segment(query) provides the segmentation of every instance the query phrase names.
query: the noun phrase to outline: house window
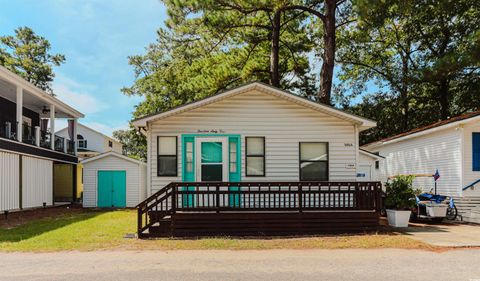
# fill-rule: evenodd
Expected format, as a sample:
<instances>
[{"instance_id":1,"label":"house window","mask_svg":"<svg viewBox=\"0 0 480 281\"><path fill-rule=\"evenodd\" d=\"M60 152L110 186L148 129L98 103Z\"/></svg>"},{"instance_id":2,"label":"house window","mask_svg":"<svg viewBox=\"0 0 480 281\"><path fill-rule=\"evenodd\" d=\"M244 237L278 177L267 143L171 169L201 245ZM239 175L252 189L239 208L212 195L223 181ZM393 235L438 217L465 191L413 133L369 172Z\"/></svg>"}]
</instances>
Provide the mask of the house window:
<instances>
[{"instance_id":1,"label":"house window","mask_svg":"<svg viewBox=\"0 0 480 281\"><path fill-rule=\"evenodd\" d=\"M110 140L108 144L111 149L113 146L113 142L111 141Z\"/></svg>"},{"instance_id":2,"label":"house window","mask_svg":"<svg viewBox=\"0 0 480 281\"><path fill-rule=\"evenodd\" d=\"M177 136L157 136L157 176L177 176Z\"/></svg>"},{"instance_id":3,"label":"house window","mask_svg":"<svg viewBox=\"0 0 480 281\"><path fill-rule=\"evenodd\" d=\"M375 169L377 169L378 171L379 167L379 160L376 160L375 163Z\"/></svg>"},{"instance_id":4,"label":"house window","mask_svg":"<svg viewBox=\"0 0 480 281\"><path fill-rule=\"evenodd\" d=\"M475 171L480 171L480 132L473 132L472 135L472 170Z\"/></svg>"},{"instance_id":5,"label":"house window","mask_svg":"<svg viewBox=\"0 0 480 281\"><path fill-rule=\"evenodd\" d=\"M300 142L300 181L328 181L328 143L324 142Z\"/></svg>"},{"instance_id":6,"label":"house window","mask_svg":"<svg viewBox=\"0 0 480 281\"><path fill-rule=\"evenodd\" d=\"M78 148L83 149L87 149L87 140L85 140L83 136L79 134L77 134L77 136Z\"/></svg>"},{"instance_id":7,"label":"house window","mask_svg":"<svg viewBox=\"0 0 480 281\"><path fill-rule=\"evenodd\" d=\"M186 142L185 146L186 150L185 152L186 154L186 172L193 172L193 142Z\"/></svg>"},{"instance_id":8,"label":"house window","mask_svg":"<svg viewBox=\"0 0 480 281\"><path fill-rule=\"evenodd\" d=\"M246 137L246 176L265 176L265 137Z\"/></svg>"},{"instance_id":9,"label":"house window","mask_svg":"<svg viewBox=\"0 0 480 281\"><path fill-rule=\"evenodd\" d=\"M229 147L230 145L229 154L230 152L229 163L229 169L230 173L236 173L237 171L237 143L235 142L230 142Z\"/></svg>"}]
</instances>

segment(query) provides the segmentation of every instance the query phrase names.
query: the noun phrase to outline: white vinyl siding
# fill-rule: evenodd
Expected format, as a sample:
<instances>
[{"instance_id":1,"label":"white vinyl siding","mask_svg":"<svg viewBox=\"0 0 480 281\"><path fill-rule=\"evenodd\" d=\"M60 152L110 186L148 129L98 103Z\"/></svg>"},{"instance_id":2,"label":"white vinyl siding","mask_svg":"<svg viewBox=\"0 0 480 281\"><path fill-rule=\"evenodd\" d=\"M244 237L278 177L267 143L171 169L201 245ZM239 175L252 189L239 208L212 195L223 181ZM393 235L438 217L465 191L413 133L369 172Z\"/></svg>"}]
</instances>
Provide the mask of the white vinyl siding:
<instances>
[{"instance_id":1,"label":"white vinyl siding","mask_svg":"<svg viewBox=\"0 0 480 281\"><path fill-rule=\"evenodd\" d=\"M371 180L374 181L379 181L383 180L381 177L380 172L380 168L383 163L384 160L379 160L377 158L363 154L364 153L359 153L359 166L361 165L365 167L369 166L370 167L371 175ZM379 161L379 169L375 168L375 161Z\"/></svg>"},{"instance_id":2,"label":"white vinyl siding","mask_svg":"<svg viewBox=\"0 0 480 281\"><path fill-rule=\"evenodd\" d=\"M372 149L376 152L379 151L381 156L386 157L381 166L382 181L386 181L388 176L394 176L400 174L434 174L437 168L441 176L437 184L437 192L446 195L454 195L458 196L460 193L460 187L462 180L462 155L461 151L462 143L460 131L454 128L450 128L425 135L384 145L380 148ZM414 182L415 186L421 188L425 191L429 191L434 188L434 182L432 177L417 177Z\"/></svg>"},{"instance_id":3,"label":"white vinyl siding","mask_svg":"<svg viewBox=\"0 0 480 281\"><path fill-rule=\"evenodd\" d=\"M156 121L149 125L149 148L150 168L151 187L153 193L170 182L181 180L181 168L182 150L178 149L178 177L157 177L156 157L157 153L157 136L178 136L178 147L181 148L181 135L190 133L197 134L199 130L216 130L222 134L241 134L241 151L242 181L299 181L299 142L329 142L329 181L356 181L356 169L351 167L356 164L356 142L354 125L346 121L280 98L256 90L252 90L196 109ZM255 178L245 177L245 136L260 136L265 137L265 150L266 164L265 177Z\"/></svg>"},{"instance_id":4,"label":"white vinyl siding","mask_svg":"<svg viewBox=\"0 0 480 281\"><path fill-rule=\"evenodd\" d=\"M43 206L44 202L48 206L53 205L53 161L46 160L27 156L22 156L22 208L30 208Z\"/></svg>"},{"instance_id":5,"label":"white vinyl siding","mask_svg":"<svg viewBox=\"0 0 480 281\"><path fill-rule=\"evenodd\" d=\"M143 164L139 164L111 155L109 155L83 164L83 207L97 207L97 191L98 171L126 171L126 207L134 207L146 198L146 189L145 182L146 166Z\"/></svg>"},{"instance_id":6,"label":"white vinyl siding","mask_svg":"<svg viewBox=\"0 0 480 281\"><path fill-rule=\"evenodd\" d=\"M0 211L19 209L19 205L20 201L19 196L20 196L19 187L19 155L17 154L2 152L0 152Z\"/></svg>"}]
</instances>

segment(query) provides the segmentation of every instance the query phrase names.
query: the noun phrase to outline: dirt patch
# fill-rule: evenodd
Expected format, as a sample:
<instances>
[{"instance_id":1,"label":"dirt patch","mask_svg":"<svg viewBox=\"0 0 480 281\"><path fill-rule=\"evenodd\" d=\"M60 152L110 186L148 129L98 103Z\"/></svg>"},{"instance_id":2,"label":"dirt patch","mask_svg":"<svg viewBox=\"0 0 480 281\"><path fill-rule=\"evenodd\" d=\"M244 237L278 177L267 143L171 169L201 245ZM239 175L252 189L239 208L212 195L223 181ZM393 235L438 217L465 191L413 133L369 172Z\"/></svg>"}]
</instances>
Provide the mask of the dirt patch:
<instances>
[{"instance_id":1,"label":"dirt patch","mask_svg":"<svg viewBox=\"0 0 480 281\"><path fill-rule=\"evenodd\" d=\"M4 214L0 215L0 228L8 229L16 227L27 223L31 221L40 219L45 218L51 218L60 216L65 214L69 214L80 213L84 211L81 206L77 205L64 205L62 206L57 206L44 208L40 208L34 209L15 212L11 212L6 215Z\"/></svg>"}]
</instances>

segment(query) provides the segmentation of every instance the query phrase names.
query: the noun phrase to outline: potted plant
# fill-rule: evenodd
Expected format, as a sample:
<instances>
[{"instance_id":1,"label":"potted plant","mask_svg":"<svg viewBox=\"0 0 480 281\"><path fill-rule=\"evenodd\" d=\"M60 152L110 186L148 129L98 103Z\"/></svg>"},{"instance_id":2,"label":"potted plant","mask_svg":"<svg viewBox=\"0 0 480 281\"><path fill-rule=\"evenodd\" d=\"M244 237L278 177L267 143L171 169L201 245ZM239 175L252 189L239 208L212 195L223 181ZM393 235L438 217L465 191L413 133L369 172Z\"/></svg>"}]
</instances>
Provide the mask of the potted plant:
<instances>
[{"instance_id":1,"label":"potted plant","mask_svg":"<svg viewBox=\"0 0 480 281\"><path fill-rule=\"evenodd\" d=\"M408 223L410 219L411 213L412 208L414 208L416 204L415 195L415 191L412 186L412 184L414 177L412 176L397 176L391 181L386 183L386 193L385 204L389 225L396 227L408 227Z\"/></svg>"}]
</instances>

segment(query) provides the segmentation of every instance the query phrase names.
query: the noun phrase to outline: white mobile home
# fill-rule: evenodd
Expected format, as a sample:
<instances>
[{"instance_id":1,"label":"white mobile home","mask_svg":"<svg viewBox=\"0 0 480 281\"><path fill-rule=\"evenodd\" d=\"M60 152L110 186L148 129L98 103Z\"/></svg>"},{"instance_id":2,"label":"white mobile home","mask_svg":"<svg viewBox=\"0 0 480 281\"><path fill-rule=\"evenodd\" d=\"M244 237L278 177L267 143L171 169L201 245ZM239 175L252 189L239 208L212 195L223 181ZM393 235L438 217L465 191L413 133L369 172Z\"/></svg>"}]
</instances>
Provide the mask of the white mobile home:
<instances>
[{"instance_id":1,"label":"white mobile home","mask_svg":"<svg viewBox=\"0 0 480 281\"><path fill-rule=\"evenodd\" d=\"M367 150L379 154L385 158L380 168L381 179L385 180L390 176L401 174L434 174L438 168L440 178L437 182L437 190L439 194L461 197L473 203L480 195L480 189L476 188L480 180L480 110L442 121L401 134L368 144L362 147ZM417 177L414 184L422 188L426 191L434 189L434 179L427 177Z\"/></svg>"},{"instance_id":2,"label":"white mobile home","mask_svg":"<svg viewBox=\"0 0 480 281\"><path fill-rule=\"evenodd\" d=\"M149 197L139 205L138 236L199 235L245 235L262 233L277 234L315 233L329 231L349 231L378 226L380 186L378 182L365 181L366 173L358 171L361 159L358 144L359 132L376 126L374 122L301 97L261 83L251 83L216 95L160 113L134 120L133 125L146 135L148 148L147 180ZM357 182L358 174L365 176ZM304 209L309 211L307 216L302 213Z\"/></svg>"},{"instance_id":3,"label":"white mobile home","mask_svg":"<svg viewBox=\"0 0 480 281\"><path fill-rule=\"evenodd\" d=\"M146 134L148 146L148 193L152 194L173 181L229 181L233 182L258 181L356 181L359 162L358 133L375 126L375 122L309 100L261 83L251 83L208 98L160 113L135 120L133 124Z\"/></svg>"}]
</instances>

